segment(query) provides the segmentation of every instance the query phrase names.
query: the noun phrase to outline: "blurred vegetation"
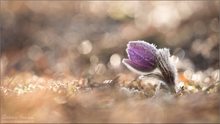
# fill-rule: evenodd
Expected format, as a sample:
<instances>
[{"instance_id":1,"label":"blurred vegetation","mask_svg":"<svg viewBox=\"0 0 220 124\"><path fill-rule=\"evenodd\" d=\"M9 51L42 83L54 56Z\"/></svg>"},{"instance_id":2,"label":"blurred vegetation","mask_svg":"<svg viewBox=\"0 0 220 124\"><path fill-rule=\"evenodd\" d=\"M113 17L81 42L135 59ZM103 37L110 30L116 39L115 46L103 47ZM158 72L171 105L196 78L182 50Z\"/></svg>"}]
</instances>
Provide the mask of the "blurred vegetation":
<instances>
[{"instance_id":1,"label":"blurred vegetation","mask_svg":"<svg viewBox=\"0 0 220 124\"><path fill-rule=\"evenodd\" d=\"M122 1L56 1L51 2L47 1L1 1L0 21L1 23L1 93L4 99L3 106L3 115L17 117L21 115L29 117L33 117L35 122L138 122L178 122L182 121L191 122L220 122L219 118L220 112L219 99L219 48L220 42L219 32L220 26L219 22L220 2L216 1ZM179 77L179 81L183 82L187 87L187 95L177 99L169 96L152 97L155 91L155 88L153 79L140 81L136 78L139 76L131 72L121 63L122 59L127 57L125 50L127 42L133 40L144 40L148 42L156 44L158 48L165 47L170 48L172 54L176 60ZM95 90L91 92L91 88L104 83L108 84L113 82L120 86L126 86L122 93L115 89ZM138 98L134 96L128 98L124 96L123 92L132 92L132 94L138 94ZM211 95L203 94L203 90ZM133 91L127 91L127 88L131 88ZM147 102L143 98L149 98ZM74 95L79 91L79 95ZM166 115L168 111L171 115ZM148 111L152 114L147 115Z\"/></svg>"}]
</instances>

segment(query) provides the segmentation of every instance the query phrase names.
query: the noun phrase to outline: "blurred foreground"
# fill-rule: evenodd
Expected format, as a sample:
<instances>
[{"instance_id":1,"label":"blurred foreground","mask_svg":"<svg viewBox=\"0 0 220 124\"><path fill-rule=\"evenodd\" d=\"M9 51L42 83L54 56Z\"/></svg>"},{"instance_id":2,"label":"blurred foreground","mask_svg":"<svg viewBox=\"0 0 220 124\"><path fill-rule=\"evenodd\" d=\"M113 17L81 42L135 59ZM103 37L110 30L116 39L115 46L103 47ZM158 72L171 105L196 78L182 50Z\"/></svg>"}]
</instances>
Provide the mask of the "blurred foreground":
<instances>
[{"instance_id":1,"label":"blurred foreground","mask_svg":"<svg viewBox=\"0 0 220 124\"><path fill-rule=\"evenodd\" d=\"M137 2L133 1L125 2L97 2L93 1L87 2L66 2L27 1L23 2L9 1L1 1L0 21L1 25L1 122L220 122L220 113L219 48L219 33L220 25L219 23L220 1L215 1L210 2L206 1L159 2L161 1ZM179 82L183 82L185 89L181 94L171 95L162 89L155 93L158 80L151 78L140 80L137 75L129 71L121 62L122 58L128 58L125 51L127 42L133 40L144 40L148 42L156 44L158 48L165 47L170 48L173 59L176 63L178 71Z\"/></svg>"}]
</instances>

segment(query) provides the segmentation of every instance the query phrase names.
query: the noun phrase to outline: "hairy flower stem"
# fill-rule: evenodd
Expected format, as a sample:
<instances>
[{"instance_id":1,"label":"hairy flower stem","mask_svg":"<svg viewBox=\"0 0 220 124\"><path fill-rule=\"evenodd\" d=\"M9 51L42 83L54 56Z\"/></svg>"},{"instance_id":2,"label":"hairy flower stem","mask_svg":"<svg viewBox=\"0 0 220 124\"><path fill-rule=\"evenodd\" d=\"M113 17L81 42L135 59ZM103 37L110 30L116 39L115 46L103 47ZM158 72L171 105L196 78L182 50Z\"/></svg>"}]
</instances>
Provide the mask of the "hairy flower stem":
<instances>
[{"instance_id":1,"label":"hairy flower stem","mask_svg":"<svg viewBox=\"0 0 220 124\"><path fill-rule=\"evenodd\" d=\"M157 65L162 74L163 77L166 83L170 89L170 90L172 93L176 93L175 89L175 85L177 73L175 66L172 64L169 58L170 58L170 54L169 49L163 48L165 49L158 49L157 54Z\"/></svg>"}]
</instances>

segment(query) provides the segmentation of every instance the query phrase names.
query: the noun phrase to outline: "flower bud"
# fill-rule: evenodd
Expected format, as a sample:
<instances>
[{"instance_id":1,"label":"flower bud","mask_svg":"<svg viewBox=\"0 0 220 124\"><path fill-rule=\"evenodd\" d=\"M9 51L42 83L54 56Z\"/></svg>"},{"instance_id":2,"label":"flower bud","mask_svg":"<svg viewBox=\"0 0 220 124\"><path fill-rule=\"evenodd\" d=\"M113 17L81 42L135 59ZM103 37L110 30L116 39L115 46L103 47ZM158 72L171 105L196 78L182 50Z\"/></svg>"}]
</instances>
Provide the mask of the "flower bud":
<instances>
[{"instance_id":1,"label":"flower bud","mask_svg":"<svg viewBox=\"0 0 220 124\"><path fill-rule=\"evenodd\" d=\"M161 71L161 75L159 75L152 73L151 75L153 74L163 80L169 87L171 91L171 92L175 93L175 87L176 83L177 71L175 65L170 59L170 54L169 49L165 48L161 49L157 49L155 46L155 45L142 41L130 41L127 46L127 48L126 50L128 55L128 59L123 59L123 63L132 71L136 72L137 73L144 74L147 72L153 71L157 66L160 71ZM148 73L146 76L149 75Z\"/></svg>"},{"instance_id":2,"label":"flower bud","mask_svg":"<svg viewBox=\"0 0 220 124\"><path fill-rule=\"evenodd\" d=\"M139 73L143 73L151 71L156 68L157 65L156 60L157 62L156 53L157 49L156 49L155 45L147 43L148 42L140 41L130 41L127 46L127 48L126 50L128 55L128 59L123 59L123 63L131 70Z\"/></svg>"}]
</instances>

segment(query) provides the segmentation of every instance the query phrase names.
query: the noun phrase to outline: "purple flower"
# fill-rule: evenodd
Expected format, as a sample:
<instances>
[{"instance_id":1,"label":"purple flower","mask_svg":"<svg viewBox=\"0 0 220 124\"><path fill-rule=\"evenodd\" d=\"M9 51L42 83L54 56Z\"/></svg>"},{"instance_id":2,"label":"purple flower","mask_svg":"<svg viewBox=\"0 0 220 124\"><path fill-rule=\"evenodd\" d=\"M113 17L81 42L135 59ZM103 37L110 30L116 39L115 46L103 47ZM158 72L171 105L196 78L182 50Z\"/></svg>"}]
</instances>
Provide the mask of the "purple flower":
<instances>
[{"instance_id":1,"label":"purple flower","mask_svg":"<svg viewBox=\"0 0 220 124\"><path fill-rule=\"evenodd\" d=\"M155 45L147 43L148 42L140 41L130 41L127 46L127 48L126 50L128 55L128 59L123 59L123 63L130 69L137 72L142 73L151 71L155 69L157 65L157 61L156 54L157 50L155 46Z\"/></svg>"},{"instance_id":2,"label":"purple flower","mask_svg":"<svg viewBox=\"0 0 220 124\"><path fill-rule=\"evenodd\" d=\"M175 88L177 75L177 71L175 66L176 65L172 63L170 59L170 54L169 49L165 48L161 49L157 49L155 46L155 45L142 41L130 41L127 46L127 48L126 50L128 55L128 59L123 59L123 63L131 70L137 73L143 74L147 72L153 71L157 66L161 73L161 75L156 75L158 74L150 73L146 74L146 76L148 75L152 75L152 74L161 79L165 82L170 89L171 92L175 93Z\"/></svg>"}]
</instances>

